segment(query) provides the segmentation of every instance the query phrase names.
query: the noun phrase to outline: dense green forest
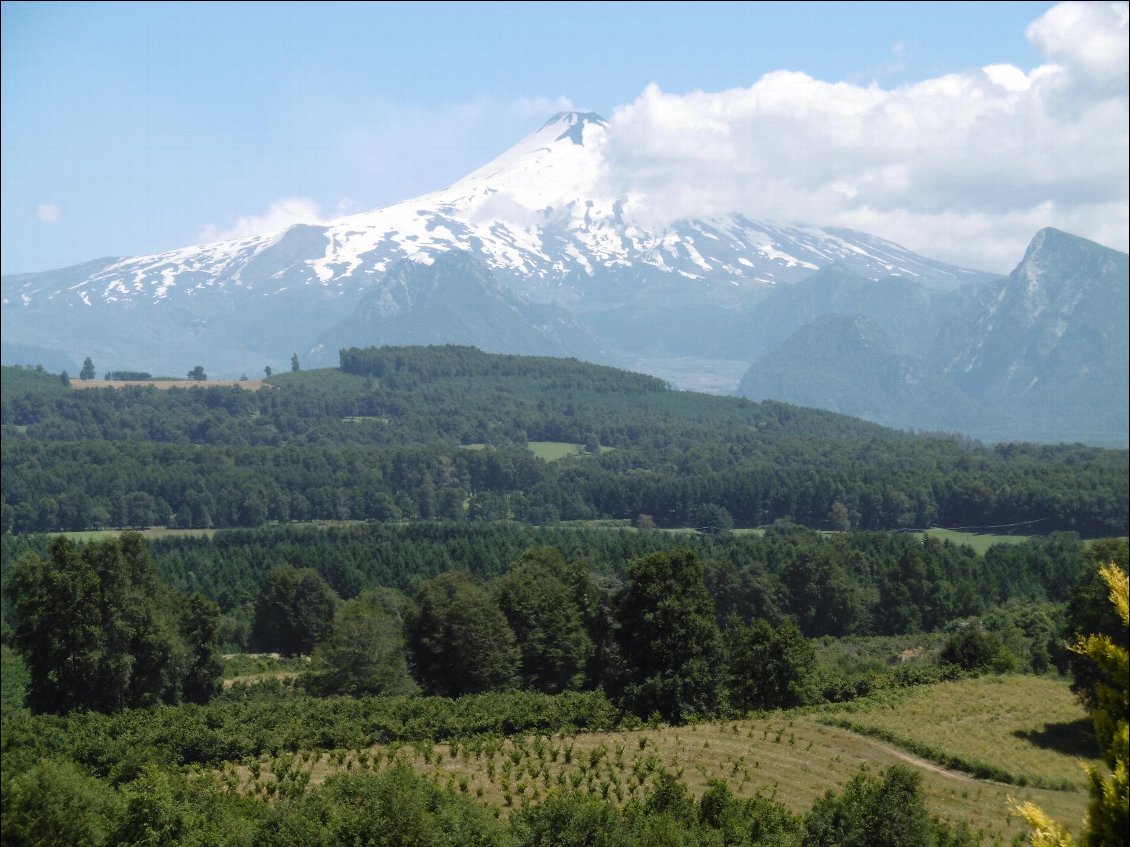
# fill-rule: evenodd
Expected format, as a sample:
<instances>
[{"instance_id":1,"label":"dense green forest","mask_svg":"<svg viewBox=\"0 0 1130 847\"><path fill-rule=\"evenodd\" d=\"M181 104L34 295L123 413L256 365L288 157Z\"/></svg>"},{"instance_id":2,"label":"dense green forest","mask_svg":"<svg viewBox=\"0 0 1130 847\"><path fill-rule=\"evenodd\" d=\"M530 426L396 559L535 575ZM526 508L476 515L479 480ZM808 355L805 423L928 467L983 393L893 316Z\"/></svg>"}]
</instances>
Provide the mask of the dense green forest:
<instances>
[{"instance_id":1,"label":"dense green forest","mask_svg":"<svg viewBox=\"0 0 1130 847\"><path fill-rule=\"evenodd\" d=\"M163 538L150 542L158 573L171 587L189 594L199 592L218 603L230 621L233 648L244 648L256 594L272 569L283 563L313 571L343 599L351 599L369 588L384 587L412 596L430 579L448 570L463 570L484 581L500 578L527 549L548 547L615 584L623 580L627 561L647 555L689 549L702 559L706 583L717 606L719 623L732 614L747 619L761 617L777 623L792 619L807 636L888 635L933 630L956 618L976 616L1011 602L1065 602L1083 563L1083 545L1074 534L1058 534L1018 544L996 545L981 557L968 547L904 534L852 532L827 535L788 524L778 524L761 534L707 534L566 527L536 527L510 523L422 523L402 525L379 524L320 527L296 525L225 531L206 537ZM46 537L6 535L0 538L4 570L24 552L46 553Z\"/></svg>"},{"instance_id":2,"label":"dense green forest","mask_svg":"<svg viewBox=\"0 0 1130 847\"><path fill-rule=\"evenodd\" d=\"M628 519L668 527L762 526L779 519L835 530L1022 524L1034 532L1074 531L1086 536L1126 534L1128 453L1077 446L1002 445L990 449L956 437L901 433L841 416L783 405L673 391L653 378L566 360L487 355L465 347L343 350L341 369L274 375L269 388L254 393L237 387L159 390L148 387L72 391L51 375L6 367L0 397L3 445L2 528L16 532L74 530L108 526L247 527L297 520L516 520L537 524L592 518ZM541 441L583 444L587 453L558 463L536 458L526 444Z\"/></svg>"}]
</instances>

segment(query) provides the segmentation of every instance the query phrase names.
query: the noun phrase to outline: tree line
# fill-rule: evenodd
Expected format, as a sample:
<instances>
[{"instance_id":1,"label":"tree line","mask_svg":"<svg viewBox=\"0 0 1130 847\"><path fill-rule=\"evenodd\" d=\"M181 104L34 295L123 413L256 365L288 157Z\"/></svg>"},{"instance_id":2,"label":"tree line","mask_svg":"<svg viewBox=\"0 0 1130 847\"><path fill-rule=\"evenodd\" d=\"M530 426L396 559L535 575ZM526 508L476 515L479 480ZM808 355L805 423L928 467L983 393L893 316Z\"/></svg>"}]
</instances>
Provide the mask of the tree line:
<instances>
[{"instance_id":1,"label":"tree line","mask_svg":"<svg viewBox=\"0 0 1130 847\"><path fill-rule=\"evenodd\" d=\"M810 636L917 632L957 624L942 656L962 669L1023 667L1040 671L1067 660L1056 646L1062 634L1052 617L1024 603L1069 600L1076 631L1110 622L1090 620L1084 610L1099 607L1086 564L1102 557L1125 562L1125 541L1095 545L1087 552L1070 536L992 549L983 557L945 542L861 533L831 537L784 526L759 537L716 539L607 531L608 547L583 546L602 534L591 531L556 536L595 558L630 553L605 571L581 554L571 559L556 546L530 546L499 566L485 555L500 532L475 538L455 524L386 531L337 530L335 539L318 538L317 531L263 538L264 533L155 543L156 558L136 533L79 547L60 537L40 546L11 539L5 546L5 587L17 642L33 668L32 703L52 711L205 699L214 688L218 646L314 657L308 684L323 693L428 694L451 697L486 691L519 689L549 692L602 689L642 718L655 713L672 722L723 710L781 707L819 698L837 686L815 680ZM388 565L343 581L362 551L380 551ZM531 528L516 528L509 546L540 539ZM455 553L473 570L450 571Z\"/></svg>"},{"instance_id":2,"label":"tree line","mask_svg":"<svg viewBox=\"0 0 1130 847\"><path fill-rule=\"evenodd\" d=\"M759 534L704 534L569 527L534 527L511 523L463 524L429 522L409 525L361 525L319 528L294 526L220 532L211 538L165 538L150 543L160 573L174 588L189 593L200 592L219 603L225 614L247 622L254 599L271 570L282 562L313 571L345 600L370 589L383 588L413 596L427 580L449 570L463 570L485 583L503 576L527 549L549 547L614 583L624 581L626 562L653 554L689 549L703 561L706 584L723 623L733 613L744 619L764 618L775 624L792 620L806 636L888 635L935 630L953 619L984 615L1011 602L1066 602L1085 559L1084 544L1071 534L1032 538L1023 543L994 545L982 556L965 546L907 534L853 532L828 535L793 525L778 524ZM41 539L9 536L0 540L4 563L23 551L43 545Z\"/></svg>"}]
</instances>

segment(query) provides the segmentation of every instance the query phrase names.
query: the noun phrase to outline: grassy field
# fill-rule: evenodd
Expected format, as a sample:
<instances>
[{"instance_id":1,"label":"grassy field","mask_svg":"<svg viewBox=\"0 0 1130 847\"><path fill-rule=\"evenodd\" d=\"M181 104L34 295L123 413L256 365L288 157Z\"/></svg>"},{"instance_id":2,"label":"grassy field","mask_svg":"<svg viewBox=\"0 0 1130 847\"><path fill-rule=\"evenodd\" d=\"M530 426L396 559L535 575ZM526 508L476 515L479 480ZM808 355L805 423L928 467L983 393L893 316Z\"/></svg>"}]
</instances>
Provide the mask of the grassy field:
<instances>
[{"instance_id":1,"label":"grassy field","mask_svg":"<svg viewBox=\"0 0 1130 847\"><path fill-rule=\"evenodd\" d=\"M938 528L932 528L923 533L913 533L920 538L926 535L943 541L948 540L956 544L962 544L970 546L979 554L983 555L991 546L999 544L1020 544L1035 536L1011 534L1007 535L967 532Z\"/></svg>"},{"instance_id":2,"label":"grassy field","mask_svg":"<svg viewBox=\"0 0 1130 847\"><path fill-rule=\"evenodd\" d=\"M564 442L540 441L532 441L527 443L527 447L538 457L548 462L557 461L571 456L585 454L584 445Z\"/></svg>"},{"instance_id":3,"label":"grassy field","mask_svg":"<svg viewBox=\"0 0 1130 847\"><path fill-rule=\"evenodd\" d=\"M537 457L548 462L558 461L573 456L586 455L585 446L577 443L546 441L529 441L526 446ZM484 443L472 443L463 445L463 449L478 450L484 449L488 446ZM607 452L615 448L601 447L600 452Z\"/></svg>"},{"instance_id":4,"label":"grassy field","mask_svg":"<svg viewBox=\"0 0 1130 847\"><path fill-rule=\"evenodd\" d=\"M944 769L885 742L826 723L834 714L821 711L797 711L744 720L622 732L478 739L435 745L429 743L351 750L311 751L228 766L223 777L246 791L270 797L292 785L317 784L336 771L385 768L393 761L406 762L441 785L495 806L502 815L544 798L549 791L568 787L622 803L645 795L663 769L678 774L698 796L712 779L724 779L742 796L767 791L797 813L806 811L826 791L839 788L864 765L876 772L898 762L912 764L922 775L927 802L934 813L954 822L964 821L988 835L987 843L1007 843L1024 828L1010 813L1010 799L1032 801L1076 830L1086 807L1087 792L1002 784ZM1023 677L977 680L919 689L893 706L872 703L849 714L856 720L886 721L918 738L937 743L953 734L969 734L969 747L1004 769L1061 778L1079 768L1070 755L1048 744L1048 724L1077 720L1081 714L1062 682ZM938 704L935 713L923 714L930 701Z\"/></svg>"},{"instance_id":5,"label":"grassy field","mask_svg":"<svg viewBox=\"0 0 1130 847\"><path fill-rule=\"evenodd\" d=\"M924 533L914 533L917 537L928 536L943 541L947 540L959 545L963 544L971 547L979 554L983 554L992 546L998 544L1021 544L1031 536L1025 535L998 535L958 531L938 528L928 530Z\"/></svg>"},{"instance_id":6,"label":"grassy field","mask_svg":"<svg viewBox=\"0 0 1130 847\"><path fill-rule=\"evenodd\" d=\"M1078 763L1080 758L1094 759L1098 756L1088 718L1064 681L1054 677L1008 676L962 680L907 690L878 702L858 701L829 709L828 717L851 729L883 739L937 762L948 763L972 772L996 770L995 778L1009 782L1078 791L1085 789L1085 776Z\"/></svg>"},{"instance_id":7,"label":"grassy field","mask_svg":"<svg viewBox=\"0 0 1130 847\"><path fill-rule=\"evenodd\" d=\"M202 380L174 379L156 379L132 381L122 380L101 380L95 379L87 380L71 379L70 388L81 390L100 388L122 388L132 386L153 387L163 391L173 387L184 388L228 387L233 386L250 391L258 391L267 384L261 379L233 380Z\"/></svg>"},{"instance_id":8,"label":"grassy field","mask_svg":"<svg viewBox=\"0 0 1130 847\"><path fill-rule=\"evenodd\" d=\"M136 530L145 538L154 540L158 539L176 537L213 537L218 530L214 529L176 529L161 527L152 527L147 529ZM128 531L124 529L104 529L94 530L54 533L67 537L74 541L84 542L89 541L99 541L118 536L122 533Z\"/></svg>"}]
</instances>

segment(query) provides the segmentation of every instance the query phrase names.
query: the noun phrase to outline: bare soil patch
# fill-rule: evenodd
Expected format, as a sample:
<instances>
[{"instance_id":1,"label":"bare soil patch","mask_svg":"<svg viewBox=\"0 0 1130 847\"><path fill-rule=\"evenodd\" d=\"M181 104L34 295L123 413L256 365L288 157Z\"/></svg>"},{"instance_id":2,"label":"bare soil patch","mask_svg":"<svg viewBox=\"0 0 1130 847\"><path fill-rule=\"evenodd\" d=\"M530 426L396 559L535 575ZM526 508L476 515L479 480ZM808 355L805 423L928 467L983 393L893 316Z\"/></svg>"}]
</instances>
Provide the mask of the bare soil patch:
<instances>
[{"instance_id":1,"label":"bare soil patch","mask_svg":"<svg viewBox=\"0 0 1130 847\"><path fill-rule=\"evenodd\" d=\"M73 389L113 388L117 389L136 386L147 387L153 387L159 390L167 390L171 388L189 388L228 387L234 386L249 391L258 391L266 385L262 379L234 380L151 380L136 381L100 380L83 380L73 379L70 384Z\"/></svg>"}]
</instances>

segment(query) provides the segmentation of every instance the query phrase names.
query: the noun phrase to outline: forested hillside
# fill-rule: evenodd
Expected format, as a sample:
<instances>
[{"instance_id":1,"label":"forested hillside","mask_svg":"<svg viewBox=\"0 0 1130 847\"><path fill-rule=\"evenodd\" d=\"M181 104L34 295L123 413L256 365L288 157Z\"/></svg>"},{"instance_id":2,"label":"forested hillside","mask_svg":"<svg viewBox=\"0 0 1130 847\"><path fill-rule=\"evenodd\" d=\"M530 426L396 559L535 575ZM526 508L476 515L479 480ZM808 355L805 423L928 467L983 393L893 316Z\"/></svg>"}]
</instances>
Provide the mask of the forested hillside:
<instances>
[{"instance_id":1,"label":"forested hillside","mask_svg":"<svg viewBox=\"0 0 1130 847\"><path fill-rule=\"evenodd\" d=\"M884 752L884 772L857 768L864 735L895 731L843 716L762 711L866 701L885 712L913 687L988 673L1071 671L1085 698L1098 673L1063 647L1078 632L1119 632L1105 616L1099 562L1126 567L1124 539L1086 543L1079 536L1125 535L1127 452L1065 446L988 448L956 437L892 431L827 412L672 391L659 380L568 360L492 356L468 348L392 348L342 351L342 368L270 377L259 392L208 385L74 389L64 377L6 368L2 378L4 843L887 844L874 828L897 810L898 844L995 844L1001 791L959 798L944 821L931 817L946 798ZM1027 772L991 751L988 760L931 746L930 740L889 741L1029 797ZM1006 524L1033 537L982 552L908 532L876 530ZM716 755L704 741L689 775L678 728L723 719L717 743L741 751ZM1073 815L1083 799L1074 784L1041 775L1038 800ZM146 541L136 533L92 532L78 540L40 532L166 525L188 531ZM775 791L778 753L801 754L805 789Z\"/></svg>"},{"instance_id":2,"label":"forested hillside","mask_svg":"<svg viewBox=\"0 0 1130 847\"><path fill-rule=\"evenodd\" d=\"M990 449L957 437L896 432L846 417L775 403L759 403L673 391L653 378L567 360L488 355L466 347L343 350L341 368L272 376L269 389L251 393L235 387L70 389L56 376L5 367L0 418L3 425L2 528L19 532L69 530L114 526L243 527L298 520L514 519L539 525L574 519L615 518L667 527L759 526L781 519L832 530L1024 524L1037 533L1069 529L1085 535L1126 534L1128 452L1071 446L1002 445ZM527 446L540 441L577 445L577 456L556 463L538 458Z\"/></svg>"}]
</instances>

